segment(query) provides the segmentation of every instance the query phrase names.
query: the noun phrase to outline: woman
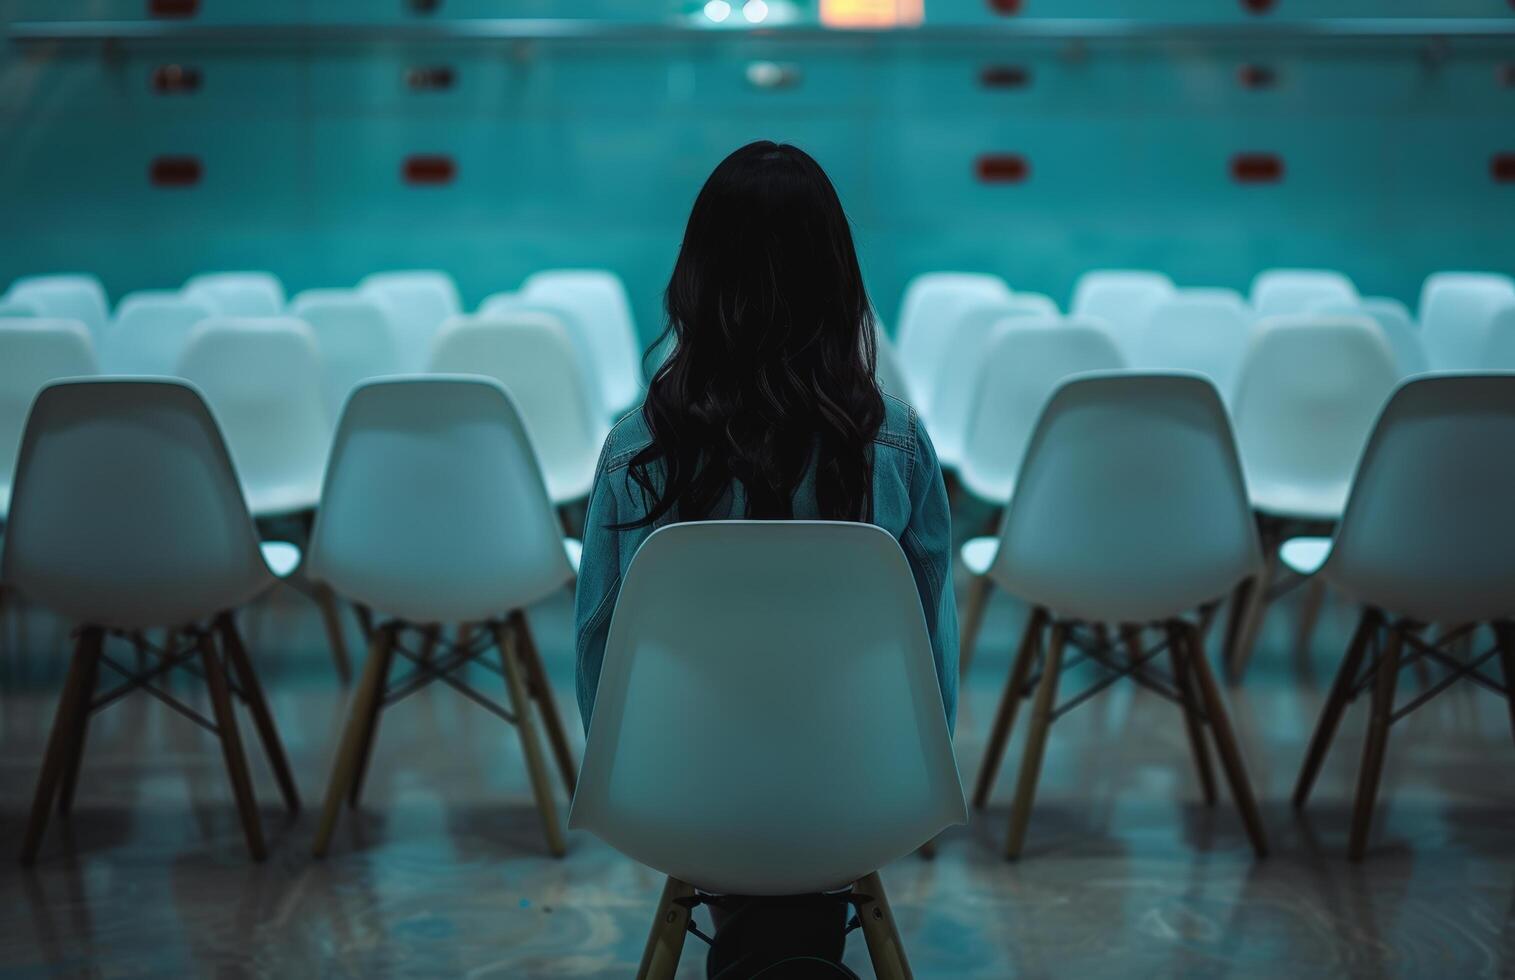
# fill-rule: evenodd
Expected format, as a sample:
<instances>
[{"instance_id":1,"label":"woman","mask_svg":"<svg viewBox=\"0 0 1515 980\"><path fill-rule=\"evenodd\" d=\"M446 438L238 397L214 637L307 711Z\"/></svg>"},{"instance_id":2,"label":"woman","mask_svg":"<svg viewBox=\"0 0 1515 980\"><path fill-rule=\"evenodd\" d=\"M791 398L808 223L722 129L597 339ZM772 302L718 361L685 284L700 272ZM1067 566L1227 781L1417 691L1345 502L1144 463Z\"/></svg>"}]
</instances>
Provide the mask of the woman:
<instances>
[{"instance_id":1,"label":"woman","mask_svg":"<svg viewBox=\"0 0 1515 980\"><path fill-rule=\"evenodd\" d=\"M641 411L625 417L607 437L590 499L576 602L577 694L586 730L590 723L609 624L623 577L640 543L660 525L710 519L869 521L890 531L901 543L921 595L949 726L954 721L957 689L957 625L951 578L950 518L943 479L932 444L912 409L880 391L874 379L876 327L844 211L829 179L813 159L795 146L763 141L744 146L719 163L695 201L664 301L675 346L651 382ZM772 945L784 936L813 955L840 957L846 908L834 901L800 900L784 904L744 902L740 918L749 925L739 943L721 927L712 955L712 972L723 950Z\"/></svg>"}]
</instances>

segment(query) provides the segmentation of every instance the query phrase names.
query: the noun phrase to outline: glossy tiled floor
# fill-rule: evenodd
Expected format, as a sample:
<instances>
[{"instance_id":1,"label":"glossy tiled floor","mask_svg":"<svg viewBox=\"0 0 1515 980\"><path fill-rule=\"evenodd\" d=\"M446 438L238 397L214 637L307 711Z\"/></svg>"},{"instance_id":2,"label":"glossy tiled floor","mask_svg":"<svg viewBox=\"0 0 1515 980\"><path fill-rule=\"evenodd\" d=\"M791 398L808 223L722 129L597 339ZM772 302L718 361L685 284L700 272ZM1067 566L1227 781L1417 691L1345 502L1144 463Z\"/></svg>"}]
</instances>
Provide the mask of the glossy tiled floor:
<instances>
[{"instance_id":1,"label":"glossy tiled floor","mask_svg":"<svg viewBox=\"0 0 1515 980\"><path fill-rule=\"evenodd\" d=\"M945 836L935 861L907 857L884 872L917 977L1103 976L1515 976L1515 751L1505 706L1485 691L1462 684L1395 729L1370 861L1352 866L1343 856L1364 709L1354 708L1305 816L1286 804L1310 727L1349 627L1349 610L1328 606L1312 658L1301 666L1288 653L1292 609L1276 609L1253 671L1231 702L1274 846L1273 857L1254 863L1233 810L1200 804L1176 710L1125 685L1088 703L1055 726L1024 859L1010 866L998 858L1020 738L1013 740L994 804ZM346 694L331 670L315 614L298 594L279 592L243 619L307 804L301 816L287 820L259 755L253 764L273 856L262 866L248 862L214 740L151 699L136 695L95 721L72 820L53 822L35 870L0 862L0 974L7 976L381 976L624 977L633 973L661 880L588 837L572 834L566 860L545 858L513 733L444 688L428 690L385 715L363 809L341 825L330 858L314 862L308 849ZM62 675L62 628L34 609L8 612L0 663L0 840L16 847ZM1023 610L1002 598L991 609L983 651L965 690L958 741L964 777L971 782ZM570 718L569 603L566 594L532 612L540 643ZM691 939L682 976L702 976L700 943ZM868 975L861 937L853 937L848 960ZM204 704L195 680L185 676L177 689Z\"/></svg>"}]
</instances>

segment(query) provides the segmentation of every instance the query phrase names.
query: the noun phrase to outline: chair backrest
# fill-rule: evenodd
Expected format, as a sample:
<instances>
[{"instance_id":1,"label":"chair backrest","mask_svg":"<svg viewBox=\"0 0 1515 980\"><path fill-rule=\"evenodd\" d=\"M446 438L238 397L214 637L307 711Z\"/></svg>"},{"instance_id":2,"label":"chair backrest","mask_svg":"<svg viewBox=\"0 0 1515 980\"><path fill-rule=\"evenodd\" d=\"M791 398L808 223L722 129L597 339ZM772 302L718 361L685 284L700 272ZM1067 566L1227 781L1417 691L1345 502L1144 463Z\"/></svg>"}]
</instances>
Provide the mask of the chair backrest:
<instances>
[{"instance_id":1,"label":"chair backrest","mask_svg":"<svg viewBox=\"0 0 1515 980\"><path fill-rule=\"evenodd\" d=\"M1017 477L990 577L1014 595L1057 612L1097 622L1140 623L1170 618L1222 597L1261 566L1256 529L1225 408L1210 382L1194 374L1122 374L1083 376L1069 380L1054 394L1038 423Z\"/></svg>"},{"instance_id":2,"label":"chair backrest","mask_svg":"<svg viewBox=\"0 0 1515 980\"><path fill-rule=\"evenodd\" d=\"M1330 270L1275 268L1260 272L1253 280L1250 292L1250 301L1258 316L1270 316L1309 312L1315 304L1323 302L1352 303L1357 301L1358 293L1352 281L1342 273Z\"/></svg>"},{"instance_id":3,"label":"chair backrest","mask_svg":"<svg viewBox=\"0 0 1515 980\"><path fill-rule=\"evenodd\" d=\"M40 308L32 303L22 300L0 297L0 318L36 317L42 315Z\"/></svg>"},{"instance_id":4,"label":"chair backrest","mask_svg":"<svg viewBox=\"0 0 1515 980\"><path fill-rule=\"evenodd\" d=\"M1059 312L1050 299L1039 294L1017 293L1006 299L963 306L953 320L942 325L945 346L937 372L931 404L922 408L921 414L928 422L935 449L942 465L955 469L961 461L971 409L976 392L985 346L1000 324L1007 320L1026 319L1041 322L1058 320Z\"/></svg>"},{"instance_id":5,"label":"chair backrest","mask_svg":"<svg viewBox=\"0 0 1515 980\"><path fill-rule=\"evenodd\" d=\"M792 894L841 887L909 852L966 814L919 595L898 542L878 527L858 523L729 521L670 525L649 536L631 562L612 619L581 773L569 820L644 864L711 891L756 895Z\"/></svg>"},{"instance_id":6,"label":"chair backrest","mask_svg":"<svg viewBox=\"0 0 1515 980\"><path fill-rule=\"evenodd\" d=\"M535 273L525 280L520 291L524 300L549 304L571 313L564 322L576 344L592 358L600 401L614 419L640 403L643 389L641 350L626 290L620 278L608 270L590 269L561 269Z\"/></svg>"},{"instance_id":7,"label":"chair backrest","mask_svg":"<svg viewBox=\"0 0 1515 980\"><path fill-rule=\"evenodd\" d=\"M1515 285L1509 277L1490 273L1441 272L1428 277L1422 289L1420 305L1420 324L1423 341L1431 368L1437 370L1477 370L1484 340L1492 317L1499 309L1515 300Z\"/></svg>"},{"instance_id":8,"label":"chair backrest","mask_svg":"<svg viewBox=\"0 0 1515 980\"><path fill-rule=\"evenodd\" d=\"M376 299L383 305L393 327L404 369L408 371L423 370L430 354L433 341L442 323L461 312L461 302L456 285L448 273L438 270L413 270L376 273L365 277L358 285L359 291Z\"/></svg>"},{"instance_id":9,"label":"chair backrest","mask_svg":"<svg viewBox=\"0 0 1515 980\"><path fill-rule=\"evenodd\" d=\"M1132 363L1139 369L1166 371L1192 371L1208 377L1227 402L1234 396L1235 380L1252 333L1249 309L1228 291L1182 291L1155 306L1140 337Z\"/></svg>"},{"instance_id":10,"label":"chair backrest","mask_svg":"<svg viewBox=\"0 0 1515 980\"><path fill-rule=\"evenodd\" d=\"M317 289L300 292L290 303L290 313L308 324L315 336L322 363L324 397L330 419L337 418L347 397L364 380L401 373L401 359L393 328L381 303L354 291L338 289Z\"/></svg>"},{"instance_id":11,"label":"chair backrest","mask_svg":"<svg viewBox=\"0 0 1515 980\"><path fill-rule=\"evenodd\" d=\"M215 423L196 389L181 380L98 379L55 382L38 395L22 441L3 558L3 580L73 622L121 629L185 625L246 603L271 582L228 454Z\"/></svg>"},{"instance_id":12,"label":"chair backrest","mask_svg":"<svg viewBox=\"0 0 1515 980\"><path fill-rule=\"evenodd\" d=\"M1426 372L1428 363L1420 334L1404 304L1397 300L1385 297L1365 297L1355 303L1324 301L1313 306L1310 312L1333 316L1350 316L1367 315L1378 323L1394 354L1395 362L1401 377Z\"/></svg>"},{"instance_id":13,"label":"chair backrest","mask_svg":"<svg viewBox=\"0 0 1515 980\"><path fill-rule=\"evenodd\" d=\"M1322 574L1345 594L1391 613L1449 625L1504 617L1515 613L1515 455L1515 373L1422 376L1405 381L1387 404L1365 452L1340 529Z\"/></svg>"},{"instance_id":14,"label":"chair backrest","mask_svg":"<svg viewBox=\"0 0 1515 980\"><path fill-rule=\"evenodd\" d=\"M1365 315L1297 314L1260 319L1242 367L1233 412L1238 447L1253 495L1258 501L1296 501L1301 510L1294 515L1334 520L1345 505L1352 476L1373 426L1401 376L1379 322Z\"/></svg>"},{"instance_id":15,"label":"chair backrest","mask_svg":"<svg viewBox=\"0 0 1515 980\"><path fill-rule=\"evenodd\" d=\"M108 373L122 375L173 375L192 328L215 313L203 302L176 293L155 292L127 294L119 304L113 321L100 342L102 369Z\"/></svg>"},{"instance_id":16,"label":"chair backrest","mask_svg":"<svg viewBox=\"0 0 1515 980\"><path fill-rule=\"evenodd\" d=\"M876 334L876 347L875 377L882 391L908 402L909 398L908 386L901 366L899 353L881 327Z\"/></svg>"},{"instance_id":17,"label":"chair backrest","mask_svg":"<svg viewBox=\"0 0 1515 980\"><path fill-rule=\"evenodd\" d=\"M333 428L323 395L321 358L310 326L293 317L243 318L213 316L192 329L176 373L194 382L205 396L223 432L255 515L261 516L285 510L298 510L314 505Z\"/></svg>"},{"instance_id":18,"label":"chair backrest","mask_svg":"<svg viewBox=\"0 0 1515 980\"><path fill-rule=\"evenodd\" d=\"M6 300L25 304L35 309L37 315L52 318L78 320L97 337L105 327L108 319L109 302L104 288L98 277L88 274L58 274L23 277L15 280L5 295Z\"/></svg>"},{"instance_id":19,"label":"chair backrest","mask_svg":"<svg viewBox=\"0 0 1515 980\"><path fill-rule=\"evenodd\" d=\"M1081 275L1076 283L1069 312L1071 316L1097 318L1102 321L1118 347L1128 356L1133 354L1141 332L1154 306L1173 295L1175 291L1174 282L1166 275L1155 271L1133 270L1092 270Z\"/></svg>"},{"instance_id":20,"label":"chair backrest","mask_svg":"<svg viewBox=\"0 0 1515 980\"><path fill-rule=\"evenodd\" d=\"M6 516L12 483L13 469L27 417L37 393L48 383L58 379L96 374L97 366L89 331L80 321L48 318L24 318L0 322L0 522Z\"/></svg>"},{"instance_id":21,"label":"chair backrest","mask_svg":"<svg viewBox=\"0 0 1515 980\"><path fill-rule=\"evenodd\" d=\"M981 354L977 377L972 383L974 398L969 411L959 472L963 485L977 497L993 503L1008 504L1029 439L1049 399L1065 380L1076 374L1120 370L1126 363L1100 321L1092 317L1070 317L1066 322L1041 317L1002 320Z\"/></svg>"},{"instance_id":22,"label":"chair backrest","mask_svg":"<svg viewBox=\"0 0 1515 980\"><path fill-rule=\"evenodd\" d=\"M963 308L1009 299L1011 292L1009 286L997 276L954 272L937 272L920 275L912 279L905 292L897 324L896 344L910 389L910 401L920 410L930 408L942 357L950 349L949 330Z\"/></svg>"},{"instance_id":23,"label":"chair backrest","mask_svg":"<svg viewBox=\"0 0 1515 980\"><path fill-rule=\"evenodd\" d=\"M492 619L538 600L572 579L558 520L544 490L542 477L520 416L500 383L480 377L430 376L373 380L358 387L349 398L338 427L306 562L311 578L331 584L338 593L414 622L461 623Z\"/></svg>"},{"instance_id":24,"label":"chair backrest","mask_svg":"<svg viewBox=\"0 0 1515 980\"><path fill-rule=\"evenodd\" d=\"M265 271L208 272L193 276L185 282L182 291L185 297L210 308L213 313L230 316L259 317L277 316L284 312L285 290L277 276Z\"/></svg>"},{"instance_id":25,"label":"chair backrest","mask_svg":"<svg viewBox=\"0 0 1515 980\"><path fill-rule=\"evenodd\" d=\"M438 373L483 375L499 381L509 393L530 434L552 500L560 504L584 498L590 490L599 453L609 429L606 419L597 413L587 390L593 379L585 378L562 320L544 312L523 311L449 321L438 335L429 370Z\"/></svg>"},{"instance_id":26,"label":"chair backrest","mask_svg":"<svg viewBox=\"0 0 1515 980\"><path fill-rule=\"evenodd\" d=\"M1497 311L1489 322L1479 358L1480 369L1490 371L1515 371L1515 300Z\"/></svg>"}]
</instances>

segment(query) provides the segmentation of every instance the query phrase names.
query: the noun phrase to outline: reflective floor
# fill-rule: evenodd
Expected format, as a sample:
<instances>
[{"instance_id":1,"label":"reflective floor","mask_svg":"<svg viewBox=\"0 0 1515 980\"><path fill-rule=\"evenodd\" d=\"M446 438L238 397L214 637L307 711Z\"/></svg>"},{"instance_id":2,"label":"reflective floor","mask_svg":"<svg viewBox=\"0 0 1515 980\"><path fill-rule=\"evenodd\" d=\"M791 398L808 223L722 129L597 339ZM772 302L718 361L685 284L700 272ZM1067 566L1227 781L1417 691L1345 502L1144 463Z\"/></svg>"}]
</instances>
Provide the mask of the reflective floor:
<instances>
[{"instance_id":1,"label":"reflective floor","mask_svg":"<svg viewBox=\"0 0 1515 980\"><path fill-rule=\"evenodd\" d=\"M1252 672L1230 698L1275 853L1255 863L1232 807L1202 805L1176 708L1122 683L1055 725L1023 859L1012 866L999 858L1022 733L1016 733L991 807L944 837L935 860L908 857L883 872L917 977L1515 976L1515 750L1506 706L1486 691L1461 683L1394 729L1370 860L1353 866L1343 856L1366 705L1354 705L1306 814L1296 814L1287 802L1311 726L1352 622L1350 609L1329 604L1308 658L1291 652L1293 609L1287 601L1272 612ZM263 866L248 861L216 742L154 700L135 694L94 721L72 819L52 821L35 870L0 862L0 974L7 976L376 976L625 977L634 974L661 879L587 836L571 834L565 860L546 858L514 733L446 688L432 687L385 713L362 809L341 823L329 858L314 862L308 852L344 705L313 606L286 589L249 611L242 621L293 763L306 810L289 820L262 757L252 751L256 787L273 854ZM47 615L22 607L6 612L0 666L0 839L17 848L62 674L66 635ZM966 782L972 781L1024 608L1000 596L991 607L982 651L964 692L957 744ZM570 601L565 592L531 612L543 654L571 720ZM702 946L691 938L680 977L702 977ZM204 707L199 681L185 675L175 692ZM860 936L851 937L848 962L870 975ZM500 679L482 671L473 680L486 689ZM1406 673L1400 697L1411 696L1416 680Z\"/></svg>"}]
</instances>

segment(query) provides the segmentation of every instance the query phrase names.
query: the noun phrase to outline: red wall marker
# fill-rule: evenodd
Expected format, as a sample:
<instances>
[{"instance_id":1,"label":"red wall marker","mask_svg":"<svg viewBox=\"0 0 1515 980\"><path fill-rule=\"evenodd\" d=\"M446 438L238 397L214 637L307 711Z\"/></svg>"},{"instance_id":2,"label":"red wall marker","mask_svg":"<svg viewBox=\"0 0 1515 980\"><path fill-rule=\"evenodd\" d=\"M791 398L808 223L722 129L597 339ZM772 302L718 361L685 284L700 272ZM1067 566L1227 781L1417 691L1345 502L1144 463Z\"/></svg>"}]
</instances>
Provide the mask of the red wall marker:
<instances>
[{"instance_id":1,"label":"red wall marker","mask_svg":"<svg viewBox=\"0 0 1515 980\"><path fill-rule=\"evenodd\" d=\"M160 94L191 93L198 91L201 87L202 73L198 67L175 64L159 65L151 74L150 83L153 91Z\"/></svg>"},{"instance_id":2,"label":"red wall marker","mask_svg":"<svg viewBox=\"0 0 1515 980\"><path fill-rule=\"evenodd\" d=\"M976 177L983 183L1020 183L1029 177L1029 163L1023 156L1016 154L1001 153L999 154L985 154L978 157L975 166Z\"/></svg>"},{"instance_id":3,"label":"red wall marker","mask_svg":"<svg viewBox=\"0 0 1515 980\"><path fill-rule=\"evenodd\" d=\"M1491 157L1490 170L1493 180L1500 183L1510 183L1515 182L1515 152L1500 152Z\"/></svg>"},{"instance_id":4,"label":"red wall marker","mask_svg":"<svg viewBox=\"0 0 1515 980\"><path fill-rule=\"evenodd\" d=\"M1237 78L1240 85L1245 88L1254 90L1272 88L1277 80L1276 72L1268 66L1256 64L1245 64L1238 67Z\"/></svg>"},{"instance_id":5,"label":"red wall marker","mask_svg":"<svg viewBox=\"0 0 1515 980\"><path fill-rule=\"evenodd\" d=\"M1011 89L1027 87L1031 81L1031 73L1027 68L1017 65L995 65L985 67L980 71L979 82L982 87L996 89Z\"/></svg>"},{"instance_id":6,"label":"red wall marker","mask_svg":"<svg viewBox=\"0 0 1515 980\"><path fill-rule=\"evenodd\" d=\"M151 162L149 170L150 181L153 186L168 188L179 188L195 186L201 181L203 170L202 163L198 157L186 155L164 155L156 158Z\"/></svg>"},{"instance_id":7,"label":"red wall marker","mask_svg":"<svg viewBox=\"0 0 1515 980\"><path fill-rule=\"evenodd\" d=\"M192 17L198 13L199 0L148 0L148 14L153 17L174 18Z\"/></svg>"},{"instance_id":8,"label":"red wall marker","mask_svg":"<svg viewBox=\"0 0 1515 980\"><path fill-rule=\"evenodd\" d=\"M1238 153L1232 157L1230 163L1230 171L1233 179L1240 183L1275 183L1282 180L1284 172L1284 163L1281 157L1271 153L1254 153Z\"/></svg>"},{"instance_id":9,"label":"red wall marker","mask_svg":"<svg viewBox=\"0 0 1515 980\"><path fill-rule=\"evenodd\" d=\"M403 179L407 184L433 186L449 184L455 179L457 168L455 162L450 156L435 154L417 154L406 158L403 165Z\"/></svg>"},{"instance_id":10,"label":"red wall marker","mask_svg":"<svg viewBox=\"0 0 1515 980\"><path fill-rule=\"evenodd\" d=\"M1269 12L1275 5L1275 0L1242 0L1243 7L1253 14L1263 14Z\"/></svg>"},{"instance_id":11,"label":"red wall marker","mask_svg":"<svg viewBox=\"0 0 1515 980\"><path fill-rule=\"evenodd\" d=\"M1021 0L988 0L990 9L1001 15L1008 16L1012 16L1020 13L1022 6Z\"/></svg>"}]
</instances>

